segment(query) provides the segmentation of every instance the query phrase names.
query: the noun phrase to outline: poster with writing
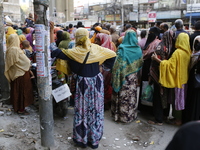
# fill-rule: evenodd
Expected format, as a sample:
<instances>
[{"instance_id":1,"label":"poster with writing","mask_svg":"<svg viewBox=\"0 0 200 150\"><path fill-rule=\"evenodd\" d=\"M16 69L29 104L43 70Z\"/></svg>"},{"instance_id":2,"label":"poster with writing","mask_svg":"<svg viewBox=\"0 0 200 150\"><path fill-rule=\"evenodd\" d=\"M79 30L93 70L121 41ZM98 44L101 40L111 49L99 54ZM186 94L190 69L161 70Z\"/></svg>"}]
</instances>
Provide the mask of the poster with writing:
<instances>
[{"instance_id":1,"label":"poster with writing","mask_svg":"<svg viewBox=\"0 0 200 150\"><path fill-rule=\"evenodd\" d=\"M41 24L35 24L35 35L36 41L35 45L36 51L44 51L45 43L45 33L46 33L45 29L45 25Z\"/></svg>"},{"instance_id":2,"label":"poster with writing","mask_svg":"<svg viewBox=\"0 0 200 150\"><path fill-rule=\"evenodd\" d=\"M36 55L37 69L37 76L40 77L46 77L45 61L44 57L44 53L40 52L37 52Z\"/></svg>"}]
</instances>

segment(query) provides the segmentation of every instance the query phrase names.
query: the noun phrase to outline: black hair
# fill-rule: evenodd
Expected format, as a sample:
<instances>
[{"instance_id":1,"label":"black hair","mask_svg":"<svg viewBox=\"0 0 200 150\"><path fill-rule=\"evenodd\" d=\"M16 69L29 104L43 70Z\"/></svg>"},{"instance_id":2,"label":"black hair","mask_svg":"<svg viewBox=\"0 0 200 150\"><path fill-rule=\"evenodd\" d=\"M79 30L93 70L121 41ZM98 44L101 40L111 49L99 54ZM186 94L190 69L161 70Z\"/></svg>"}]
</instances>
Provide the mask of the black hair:
<instances>
[{"instance_id":1,"label":"black hair","mask_svg":"<svg viewBox=\"0 0 200 150\"><path fill-rule=\"evenodd\" d=\"M142 30L140 34L141 38L145 38L145 37L147 33L147 31L146 30Z\"/></svg>"},{"instance_id":2,"label":"black hair","mask_svg":"<svg viewBox=\"0 0 200 150\"><path fill-rule=\"evenodd\" d=\"M100 22L99 24L98 22L94 24L93 27L100 26Z\"/></svg>"},{"instance_id":3,"label":"black hair","mask_svg":"<svg viewBox=\"0 0 200 150\"><path fill-rule=\"evenodd\" d=\"M200 20L196 22L194 26L195 26L195 30L200 30Z\"/></svg>"},{"instance_id":4,"label":"black hair","mask_svg":"<svg viewBox=\"0 0 200 150\"><path fill-rule=\"evenodd\" d=\"M67 27L72 28L73 26L73 24L69 24L69 26Z\"/></svg>"},{"instance_id":5,"label":"black hair","mask_svg":"<svg viewBox=\"0 0 200 150\"><path fill-rule=\"evenodd\" d=\"M77 27L79 27L83 25L81 21L80 20L77 24Z\"/></svg>"},{"instance_id":6,"label":"black hair","mask_svg":"<svg viewBox=\"0 0 200 150\"><path fill-rule=\"evenodd\" d=\"M28 27L24 27L20 29L24 32L26 32L26 28Z\"/></svg>"},{"instance_id":7,"label":"black hair","mask_svg":"<svg viewBox=\"0 0 200 150\"><path fill-rule=\"evenodd\" d=\"M132 25L130 24L126 24L125 28L126 30L132 27Z\"/></svg>"},{"instance_id":8,"label":"black hair","mask_svg":"<svg viewBox=\"0 0 200 150\"><path fill-rule=\"evenodd\" d=\"M12 29L18 30L18 26L16 25L11 26L14 28Z\"/></svg>"},{"instance_id":9,"label":"black hair","mask_svg":"<svg viewBox=\"0 0 200 150\"><path fill-rule=\"evenodd\" d=\"M163 25L164 29L168 30L169 28L168 24L164 23Z\"/></svg>"}]
</instances>

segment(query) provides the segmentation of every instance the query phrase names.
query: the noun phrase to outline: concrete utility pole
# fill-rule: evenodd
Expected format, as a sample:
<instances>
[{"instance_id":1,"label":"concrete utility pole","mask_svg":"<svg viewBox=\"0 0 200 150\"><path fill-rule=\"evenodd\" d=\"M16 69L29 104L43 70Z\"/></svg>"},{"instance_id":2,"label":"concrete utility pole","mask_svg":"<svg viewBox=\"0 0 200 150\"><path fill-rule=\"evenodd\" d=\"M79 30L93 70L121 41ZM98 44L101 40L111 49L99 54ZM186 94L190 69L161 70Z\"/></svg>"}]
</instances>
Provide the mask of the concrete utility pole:
<instances>
[{"instance_id":1,"label":"concrete utility pole","mask_svg":"<svg viewBox=\"0 0 200 150\"><path fill-rule=\"evenodd\" d=\"M123 0L121 0L121 8L122 6L121 11L121 23L123 27L124 24L124 11Z\"/></svg>"},{"instance_id":2,"label":"concrete utility pole","mask_svg":"<svg viewBox=\"0 0 200 150\"><path fill-rule=\"evenodd\" d=\"M3 6L3 2L4 1L0 0L0 19L1 17L0 24L0 30L1 28L0 33L0 84L1 92L0 101L4 101L9 99L10 92L9 91L9 86L8 81L5 76L4 74L5 68L5 63L4 59L5 53L5 36L4 23Z\"/></svg>"},{"instance_id":3,"label":"concrete utility pole","mask_svg":"<svg viewBox=\"0 0 200 150\"><path fill-rule=\"evenodd\" d=\"M34 0L34 11L35 27L36 47L37 55L36 53L37 71L37 83L39 94L39 102L40 124L41 138L41 142L42 146L50 148L50 147L54 146L54 127L52 99L51 94L52 89L51 84L51 76L50 72L51 64L50 50L49 49L50 39L48 21L49 14L48 10L49 4L49 0Z\"/></svg>"}]
</instances>

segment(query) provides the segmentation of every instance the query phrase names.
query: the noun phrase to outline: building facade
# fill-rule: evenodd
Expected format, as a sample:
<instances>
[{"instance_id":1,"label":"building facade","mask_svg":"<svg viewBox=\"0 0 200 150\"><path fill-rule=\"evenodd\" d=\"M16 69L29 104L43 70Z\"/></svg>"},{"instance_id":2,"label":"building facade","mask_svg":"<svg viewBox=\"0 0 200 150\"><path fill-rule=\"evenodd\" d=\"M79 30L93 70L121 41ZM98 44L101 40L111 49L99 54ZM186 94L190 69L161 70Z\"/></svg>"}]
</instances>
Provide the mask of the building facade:
<instances>
[{"instance_id":1,"label":"building facade","mask_svg":"<svg viewBox=\"0 0 200 150\"><path fill-rule=\"evenodd\" d=\"M128 23L128 22L138 26L141 28L146 28L157 21L169 22L169 23L173 24L173 23L176 19L180 18L184 20L184 24L188 22L188 18L184 14L187 13L187 5L186 0L125 0L108 0L110 1L106 1L93 4L89 2L88 5L88 14L84 14L85 7L81 6L82 11L76 11L76 7L75 10L76 16L79 16L79 19L88 19L93 18L99 21L99 20L103 22L106 21L111 22L115 22L118 24L124 23ZM188 0L191 1L195 1L195 4L197 4L199 0Z\"/></svg>"},{"instance_id":2,"label":"building facade","mask_svg":"<svg viewBox=\"0 0 200 150\"><path fill-rule=\"evenodd\" d=\"M12 21L13 22L19 24L21 23L21 15L20 4L19 0L3 0L3 10L4 16L9 16L9 17Z\"/></svg>"},{"instance_id":3,"label":"building facade","mask_svg":"<svg viewBox=\"0 0 200 150\"><path fill-rule=\"evenodd\" d=\"M51 0L50 3L50 9L49 13L50 15L50 19L58 24L63 23L67 21L73 21L74 19L74 0Z\"/></svg>"}]
</instances>

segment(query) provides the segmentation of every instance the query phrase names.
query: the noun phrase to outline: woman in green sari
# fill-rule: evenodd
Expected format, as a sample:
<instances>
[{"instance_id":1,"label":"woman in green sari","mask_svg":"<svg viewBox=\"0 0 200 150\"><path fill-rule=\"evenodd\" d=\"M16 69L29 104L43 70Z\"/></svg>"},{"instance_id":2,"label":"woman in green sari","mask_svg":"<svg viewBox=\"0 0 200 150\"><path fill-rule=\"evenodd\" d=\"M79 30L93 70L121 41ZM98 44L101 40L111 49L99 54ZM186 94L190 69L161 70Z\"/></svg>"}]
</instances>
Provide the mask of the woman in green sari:
<instances>
[{"instance_id":1,"label":"woman in green sari","mask_svg":"<svg viewBox=\"0 0 200 150\"><path fill-rule=\"evenodd\" d=\"M123 42L118 48L117 56L112 72L112 83L113 91L111 109L112 116L113 116L115 121L118 121L126 123L130 122L136 119L137 115L137 79L138 79L137 74L140 69L141 69L143 62L142 53L141 49L138 44L138 41L137 36L134 30L127 30Z\"/></svg>"}]
</instances>

